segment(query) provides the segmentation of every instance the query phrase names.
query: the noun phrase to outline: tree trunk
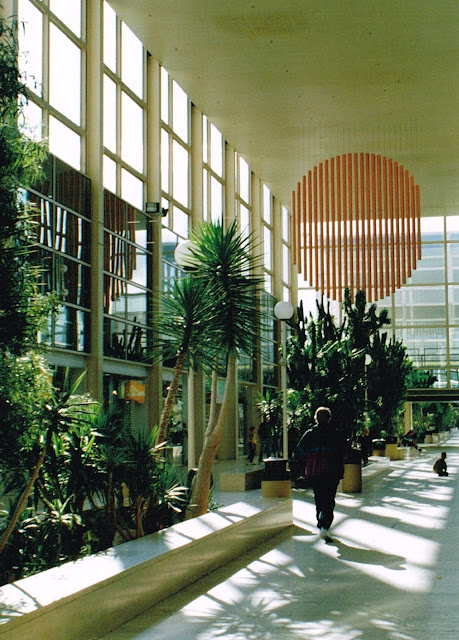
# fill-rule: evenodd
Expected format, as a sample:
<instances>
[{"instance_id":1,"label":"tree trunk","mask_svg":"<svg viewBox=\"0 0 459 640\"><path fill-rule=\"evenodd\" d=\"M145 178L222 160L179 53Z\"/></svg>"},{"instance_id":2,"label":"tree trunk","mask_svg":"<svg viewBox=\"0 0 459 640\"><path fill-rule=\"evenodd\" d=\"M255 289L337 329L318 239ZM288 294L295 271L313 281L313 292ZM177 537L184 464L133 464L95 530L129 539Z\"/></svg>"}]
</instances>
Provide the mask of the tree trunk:
<instances>
[{"instance_id":1,"label":"tree trunk","mask_svg":"<svg viewBox=\"0 0 459 640\"><path fill-rule=\"evenodd\" d=\"M216 419L216 407L211 415L206 432L202 451L199 460L197 472L192 485L192 493L185 520L204 514L208 511L212 466L219 449L222 440L224 428L228 412L228 406L232 388L236 378L235 355L230 355L228 362L225 389L218 419ZM212 394L216 396L217 384L212 390Z\"/></svg>"},{"instance_id":2,"label":"tree trunk","mask_svg":"<svg viewBox=\"0 0 459 640\"><path fill-rule=\"evenodd\" d=\"M47 447L43 447L38 458L36 465L27 485L24 490L22 495L17 505L10 522L5 531L0 541L0 556L3 551L9 539L26 504L28 498L32 490L46 456Z\"/></svg>"},{"instance_id":3,"label":"tree trunk","mask_svg":"<svg viewBox=\"0 0 459 640\"><path fill-rule=\"evenodd\" d=\"M178 388L180 378L182 374L185 357L185 351L183 351L178 355L173 372L173 378L169 387L167 396L164 405L159 424L157 437L155 442L156 446L162 444L166 439L168 422L172 411L174 401Z\"/></svg>"}]
</instances>

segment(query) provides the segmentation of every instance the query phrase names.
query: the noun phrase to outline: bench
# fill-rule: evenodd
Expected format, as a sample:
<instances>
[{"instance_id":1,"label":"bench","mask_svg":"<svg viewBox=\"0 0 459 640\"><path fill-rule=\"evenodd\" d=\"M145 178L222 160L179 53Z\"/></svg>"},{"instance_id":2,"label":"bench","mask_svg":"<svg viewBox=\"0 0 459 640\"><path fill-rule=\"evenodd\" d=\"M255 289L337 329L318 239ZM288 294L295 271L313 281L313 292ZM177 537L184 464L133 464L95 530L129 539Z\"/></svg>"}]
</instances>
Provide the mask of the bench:
<instances>
[{"instance_id":1,"label":"bench","mask_svg":"<svg viewBox=\"0 0 459 640\"><path fill-rule=\"evenodd\" d=\"M70 640L91 640L102 636L249 550L265 540L293 525L292 500L265 500L260 508L240 502L179 524L145 537L28 577L0 588L0 640L48 640L52 638Z\"/></svg>"}]
</instances>

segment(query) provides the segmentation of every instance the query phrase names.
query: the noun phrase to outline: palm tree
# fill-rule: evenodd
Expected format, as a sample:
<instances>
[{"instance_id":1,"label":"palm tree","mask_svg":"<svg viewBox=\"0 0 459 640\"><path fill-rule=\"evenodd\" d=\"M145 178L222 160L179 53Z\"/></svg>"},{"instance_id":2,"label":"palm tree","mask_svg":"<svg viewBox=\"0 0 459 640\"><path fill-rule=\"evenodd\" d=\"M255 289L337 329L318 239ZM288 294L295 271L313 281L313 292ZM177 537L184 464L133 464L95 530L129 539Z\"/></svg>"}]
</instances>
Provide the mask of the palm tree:
<instances>
[{"instance_id":1,"label":"palm tree","mask_svg":"<svg viewBox=\"0 0 459 640\"><path fill-rule=\"evenodd\" d=\"M174 281L171 287L161 295L161 310L156 319L155 326L157 333L160 337L157 342L163 359L168 359L170 354L175 357L173 375L160 419L155 444L160 445L166 441L167 428L181 376L186 365L206 371L210 371L213 363L215 350L217 343L217 331L213 321L214 313L213 301L205 281L192 275L188 275Z\"/></svg>"},{"instance_id":2,"label":"palm tree","mask_svg":"<svg viewBox=\"0 0 459 640\"><path fill-rule=\"evenodd\" d=\"M210 489L212 465L220 446L229 409L230 392L236 382L236 363L239 353L252 354L256 344L259 310L257 289L262 280L255 275L256 260L252 254L253 242L251 236L245 238L238 233L236 220L225 231L220 223L206 223L193 236L193 254L197 264L194 277L204 282L213 306L213 317L212 322L218 338L219 355L214 360L212 376L211 406L209 419L204 438L203 448L199 460L197 472L193 482L191 499L187 512L187 518L201 515L207 511ZM225 363L226 375L225 389L219 413L216 404L217 370L222 358Z\"/></svg>"}]
</instances>

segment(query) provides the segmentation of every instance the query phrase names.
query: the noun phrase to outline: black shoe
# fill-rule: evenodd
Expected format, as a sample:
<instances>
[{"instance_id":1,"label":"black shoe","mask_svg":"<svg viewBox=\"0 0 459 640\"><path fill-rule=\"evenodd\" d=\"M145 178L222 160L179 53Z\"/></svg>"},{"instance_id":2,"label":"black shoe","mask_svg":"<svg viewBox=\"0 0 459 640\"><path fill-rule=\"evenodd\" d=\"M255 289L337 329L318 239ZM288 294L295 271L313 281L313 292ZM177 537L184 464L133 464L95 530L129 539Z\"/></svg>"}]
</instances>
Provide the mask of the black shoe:
<instances>
[{"instance_id":1,"label":"black shoe","mask_svg":"<svg viewBox=\"0 0 459 640\"><path fill-rule=\"evenodd\" d=\"M330 537L328 530L324 528L320 528L319 537L322 539L327 543L331 543L333 542L333 538Z\"/></svg>"}]
</instances>

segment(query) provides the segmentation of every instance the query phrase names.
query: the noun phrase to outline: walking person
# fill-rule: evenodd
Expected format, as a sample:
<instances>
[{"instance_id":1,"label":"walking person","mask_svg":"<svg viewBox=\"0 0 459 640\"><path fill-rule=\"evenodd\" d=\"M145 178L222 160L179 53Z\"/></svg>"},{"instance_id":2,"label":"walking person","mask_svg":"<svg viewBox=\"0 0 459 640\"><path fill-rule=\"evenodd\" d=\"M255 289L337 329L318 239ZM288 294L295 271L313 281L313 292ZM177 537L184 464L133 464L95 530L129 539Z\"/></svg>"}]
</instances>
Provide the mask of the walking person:
<instances>
[{"instance_id":1,"label":"walking person","mask_svg":"<svg viewBox=\"0 0 459 640\"><path fill-rule=\"evenodd\" d=\"M299 452L304 456L305 468L305 479L313 489L316 508L317 523L320 537L327 542L333 542L329 532L334 516L335 498L338 485L344 473L344 461L345 441L339 430L331 423L331 410L327 407L319 407L314 414L315 424L304 433L298 445Z\"/></svg>"},{"instance_id":2,"label":"walking person","mask_svg":"<svg viewBox=\"0 0 459 640\"><path fill-rule=\"evenodd\" d=\"M270 454L269 447L269 443L271 432L270 415L265 415L263 421L259 426L258 432L259 446L259 453L258 462L261 463L266 456L267 458Z\"/></svg>"},{"instance_id":3,"label":"walking person","mask_svg":"<svg viewBox=\"0 0 459 640\"><path fill-rule=\"evenodd\" d=\"M253 461L255 456L256 450L256 440L255 427L251 426L249 430L248 449L248 455L246 460L246 464L252 464Z\"/></svg>"}]
</instances>

